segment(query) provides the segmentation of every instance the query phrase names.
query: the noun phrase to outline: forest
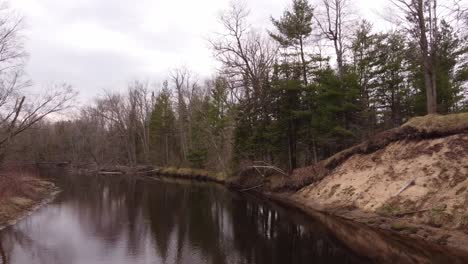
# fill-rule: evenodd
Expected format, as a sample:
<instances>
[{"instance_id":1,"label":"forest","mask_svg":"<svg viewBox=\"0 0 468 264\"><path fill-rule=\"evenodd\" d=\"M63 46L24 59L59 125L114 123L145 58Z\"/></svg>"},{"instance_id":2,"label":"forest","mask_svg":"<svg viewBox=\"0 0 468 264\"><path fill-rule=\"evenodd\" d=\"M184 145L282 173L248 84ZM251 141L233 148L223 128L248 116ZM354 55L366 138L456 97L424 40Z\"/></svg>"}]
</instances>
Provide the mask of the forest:
<instances>
[{"instance_id":1,"label":"forest","mask_svg":"<svg viewBox=\"0 0 468 264\"><path fill-rule=\"evenodd\" d=\"M292 0L280 17L271 17L268 29L259 29L248 19L251 11L246 3L234 2L220 14L218 23L224 30L212 34L207 41L219 66L210 78L201 79L194 71L183 66L169 72L165 81L159 86L143 80L131 81L125 92L106 91L78 109L74 116L66 118L46 118L53 114L73 107L76 93L68 84L59 85L39 99L23 94L22 87L29 85L21 78L26 57L21 38L20 19L12 20L11 16L4 16L0 22L0 53L2 68L12 64L16 66L2 71L0 86L1 128L0 148L3 160L36 162L47 161L69 161L75 164L94 164L101 166L116 164L132 166L146 164L164 167L188 167L230 173L256 162L264 162L289 171L315 163L378 133L401 125L411 117L429 114L444 114L468 111L468 16L460 1L449 4L433 0L388 0L395 12L381 19L392 25L386 31L376 27L358 12L359 7L350 0Z\"/></svg>"}]
</instances>

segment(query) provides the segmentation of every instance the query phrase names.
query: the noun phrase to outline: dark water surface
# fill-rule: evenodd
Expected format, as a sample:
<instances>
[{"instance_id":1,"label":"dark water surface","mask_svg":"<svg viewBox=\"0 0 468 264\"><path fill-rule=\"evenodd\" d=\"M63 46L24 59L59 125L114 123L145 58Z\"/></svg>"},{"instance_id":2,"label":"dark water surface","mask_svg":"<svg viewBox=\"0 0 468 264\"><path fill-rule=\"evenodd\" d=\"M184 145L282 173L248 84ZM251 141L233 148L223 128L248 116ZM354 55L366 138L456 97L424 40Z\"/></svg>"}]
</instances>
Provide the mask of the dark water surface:
<instances>
[{"instance_id":1,"label":"dark water surface","mask_svg":"<svg viewBox=\"0 0 468 264\"><path fill-rule=\"evenodd\" d=\"M14 226L0 232L0 264L59 264L186 263L192 264L205 263L260 263L264 264L311 263L417 263L427 261L435 263L464 263L463 259L455 254L426 244L419 244L407 239L392 238L355 224L322 216L311 218L296 210L286 208L254 196L230 192L217 185L152 180L115 176L99 177L61 176L57 180L63 191L54 202L37 211Z\"/></svg>"}]
</instances>

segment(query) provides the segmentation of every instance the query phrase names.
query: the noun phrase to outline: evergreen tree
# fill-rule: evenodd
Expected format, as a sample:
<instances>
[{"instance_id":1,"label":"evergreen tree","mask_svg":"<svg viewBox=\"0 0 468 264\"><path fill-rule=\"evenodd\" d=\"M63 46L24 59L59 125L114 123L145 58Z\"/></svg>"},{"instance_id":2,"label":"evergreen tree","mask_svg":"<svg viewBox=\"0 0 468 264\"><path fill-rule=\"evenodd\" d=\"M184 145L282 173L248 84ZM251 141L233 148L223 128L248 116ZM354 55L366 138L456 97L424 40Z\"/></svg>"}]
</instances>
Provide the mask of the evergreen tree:
<instances>
[{"instance_id":1,"label":"evergreen tree","mask_svg":"<svg viewBox=\"0 0 468 264\"><path fill-rule=\"evenodd\" d=\"M276 119L271 133L279 146L284 146L284 148L280 148L283 153L288 153L287 158L288 169L293 171L297 166L297 152L299 117L295 114L301 110L301 95L308 82L309 65L310 61L306 59L305 43L312 33L312 26L313 10L307 0L293 0L291 9L285 11L282 17L278 20L272 18L272 22L276 29L277 33L270 32L270 36L280 44L285 49L283 62L274 66L274 76L273 84L275 96L275 103ZM311 107L306 107L309 111ZM274 151L278 151L277 147Z\"/></svg>"},{"instance_id":2,"label":"evergreen tree","mask_svg":"<svg viewBox=\"0 0 468 264\"><path fill-rule=\"evenodd\" d=\"M448 113L458 111L463 100L464 86L468 79L468 64L463 61L468 51L467 42L461 40L459 36L448 23L442 20L437 34L438 40L438 48L435 54L435 60L436 66L435 70L437 93L437 110L441 113ZM414 87L415 91L413 106L415 108L413 115L425 115L424 105L425 106L426 91L424 87L424 72L422 68L419 64L418 58L410 55L415 53L417 43L409 42L408 44L409 48L407 57L410 61L411 69L409 80Z\"/></svg>"},{"instance_id":3,"label":"evergreen tree","mask_svg":"<svg viewBox=\"0 0 468 264\"><path fill-rule=\"evenodd\" d=\"M295 70L299 68L291 68L289 63L283 63L285 64L275 66L275 68L272 80L273 91L275 98L272 103L275 105L274 114L275 120L271 128L270 137L272 138L275 148L272 149L283 163L288 164L288 169L293 171L297 166L297 147L298 135L299 117L296 113L300 110L301 104L300 99L300 95L303 90L303 87L300 80L300 71ZM285 158L282 154L287 154Z\"/></svg>"},{"instance_id":4,"label":"evergreen tree","mask_svg":"<svg viewBox=\"0 0 468 264\"><path fill-rule=\"evenodd\" d=\"M176 144L176 120L171 101L171 94L167 87L167 82L165 82L163 90L157 95L154 109L151 114L149 127L150 131L150 149L153 162L158 165L162 166L166 166L173 164L177 161L174 151L174 147Z\"/></svg>"},{"instance_id":5,"label":"evergreen tree","mask_svg":"<svg viewBox=\"0 0 468 264\"><path fill-rule=\"evenodd\" d=\"M272 22L279 33L270 33L270 36L278 42L285 48L294 48L299 50L300 62L302 73L302 77L305 85L309 84L307 76L308 72L307 68L309 63L306 59L305 44L306 41L310 36L312 32L312 27L313 9L310 5L307 0L293 0L292 6L292 10L286 10L280 20L272 18Z\"/></svg>"},{"instance_id":6,"label":"evergreen tree","mask_svg":"<svg viewBox=\"0 0 468 264\"><path fill-rule=\"evenodd\" d=\"M450 25L444 21L441 21L438 37L438 47L436 59L437 69L436 75L437 85L437 92L438 96L437 100L438 108L438 112L445 114L457 111L463 98L463 84L468 81L468 65L458 63L462 57L468 53L468 43L465 41L461 41Z\"/></svg>"},{"instance_id":7,"label":"evergreen tree","mask_svg":"<svg viewBox=\"0 0 468 264\"><path fill-rule=\"evenodd\" d=\"M378 51L377 44L382 41L382 37L372 33L372 26L369 22L364 20L361 23L353 38L351 49L352 55L352 71L356 76L360 91L359 100L358 102L362 110L360 118L361 118L361 126L363 127L362 136L367 137L375 133L376 115L376 111L372 97L376 87L375 78L378 55Z\"/></svg>"},{"instance_id":8,"label":"evergreen tree","mask_svg":"<svg viewBox=\"0 0 468 264\"><path fill-rule=\"evenodd\" d=\"M191 167L200 168L204 168L207 161L208 149L208 136L206 132L206 126L204 120L205 116L209 109L208 99L198 95L194 95L192 98L191 107L194 110L191 114L190 143L187 158L190 163Z\"/></svg>"},{"instance_id":9,"label":"evergreen tree","mask_svg":"<svg viewBox=\"0 0 468 264\"><path fill-rule=\"evenodd\" d=\"M377 46L379 54L378 56L377 67L375 74L375 89L374 100L376 111L378 124L381 130L395 127L400 125L408 119L415 111L412 106L415 101L414 97L415 93L414 89L408 79L410 67L407 57L409 51L406 42L406 38L397 32L391 32L386 34L381 35L381 40ZM421 99L421 111L426 111L425 98Z\"/></svg>"}]
</instances>

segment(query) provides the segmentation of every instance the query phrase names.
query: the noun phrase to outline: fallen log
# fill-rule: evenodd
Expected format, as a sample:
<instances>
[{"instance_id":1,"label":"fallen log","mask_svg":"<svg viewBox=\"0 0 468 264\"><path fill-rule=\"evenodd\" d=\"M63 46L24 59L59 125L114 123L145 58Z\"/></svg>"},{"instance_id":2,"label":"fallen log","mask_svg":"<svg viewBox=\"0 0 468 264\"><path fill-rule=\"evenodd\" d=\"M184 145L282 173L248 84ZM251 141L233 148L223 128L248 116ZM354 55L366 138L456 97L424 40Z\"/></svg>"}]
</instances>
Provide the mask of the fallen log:
<instances>
[{"instance_id":1,"label":"fallen log","mask_svg":"<svg viewBox=\"0 0 468 264\"><path fill-rule=\"evenodd\" d=\"M99 171L98 174L101 175L123 175L124 173L120 171Z\"/></svg>"}]
</instances>

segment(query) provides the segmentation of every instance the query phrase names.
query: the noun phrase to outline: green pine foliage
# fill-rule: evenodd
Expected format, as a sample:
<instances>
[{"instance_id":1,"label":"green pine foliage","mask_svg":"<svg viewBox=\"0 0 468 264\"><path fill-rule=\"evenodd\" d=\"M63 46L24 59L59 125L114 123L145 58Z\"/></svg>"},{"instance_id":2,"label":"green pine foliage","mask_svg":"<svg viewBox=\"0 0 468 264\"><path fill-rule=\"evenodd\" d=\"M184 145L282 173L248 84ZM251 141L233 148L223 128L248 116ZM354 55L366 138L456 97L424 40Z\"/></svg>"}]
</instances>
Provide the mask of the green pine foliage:
<instances>
[{"instance_id":1,"label":"green pine foliage","mask_svg":"<svg viewBox=\"0 0 468 264\"><path fill-rule=\"evenodd\" d=\"M186 161L180 159L178 136L181 132L177 126L179 116L172 106L169 92L165 90L159 95L151 118L150 129L154 162L167 165L171 159L178 159L178 164L187 164L195 168L214 168L225 173L229 170L234 171L255 161L264 161L290 171L298 167L309 165L372 136L381 131L399 126L414 116L426 114L426 102L424 78L416 40L409 34L399 30L392 30L385 32L375 32L371 23L364 20L355 26L349 38L343 67L338 71L331 58L309 47L314 44L314 10L307 0L292 0L292 4L279 19L271 18L274 30L268 32L270 37L280 47L272 67L254 84L252 79L241 73L232 81L229 74L218 76L192 94L186 104L184 134L188 136L188 153ZM438 34L437 65L437 100L439 113L468 111L467 89L468 73L468 41L442 20ZM225 68L229 71L233 64L225 64ZM170 150L165 149L165 142L169 142Z\"/></svg>"},{"instance_id":2,"label":"green pine foliage","mask_svg":"<svg viewBox=\"0 0 468 264\"><path fill-rule=\"evenodd\" d=\"M176 156L173 150L173 147L176 142L176 120L172 105L171 96L170 92L167 88L167 82L165 86L156 99L155 105L151 115L149 127L150 133L150 150L153 163L162 166L168 166L172 164L176 161Z\"/></svg>"}]
</instances>

